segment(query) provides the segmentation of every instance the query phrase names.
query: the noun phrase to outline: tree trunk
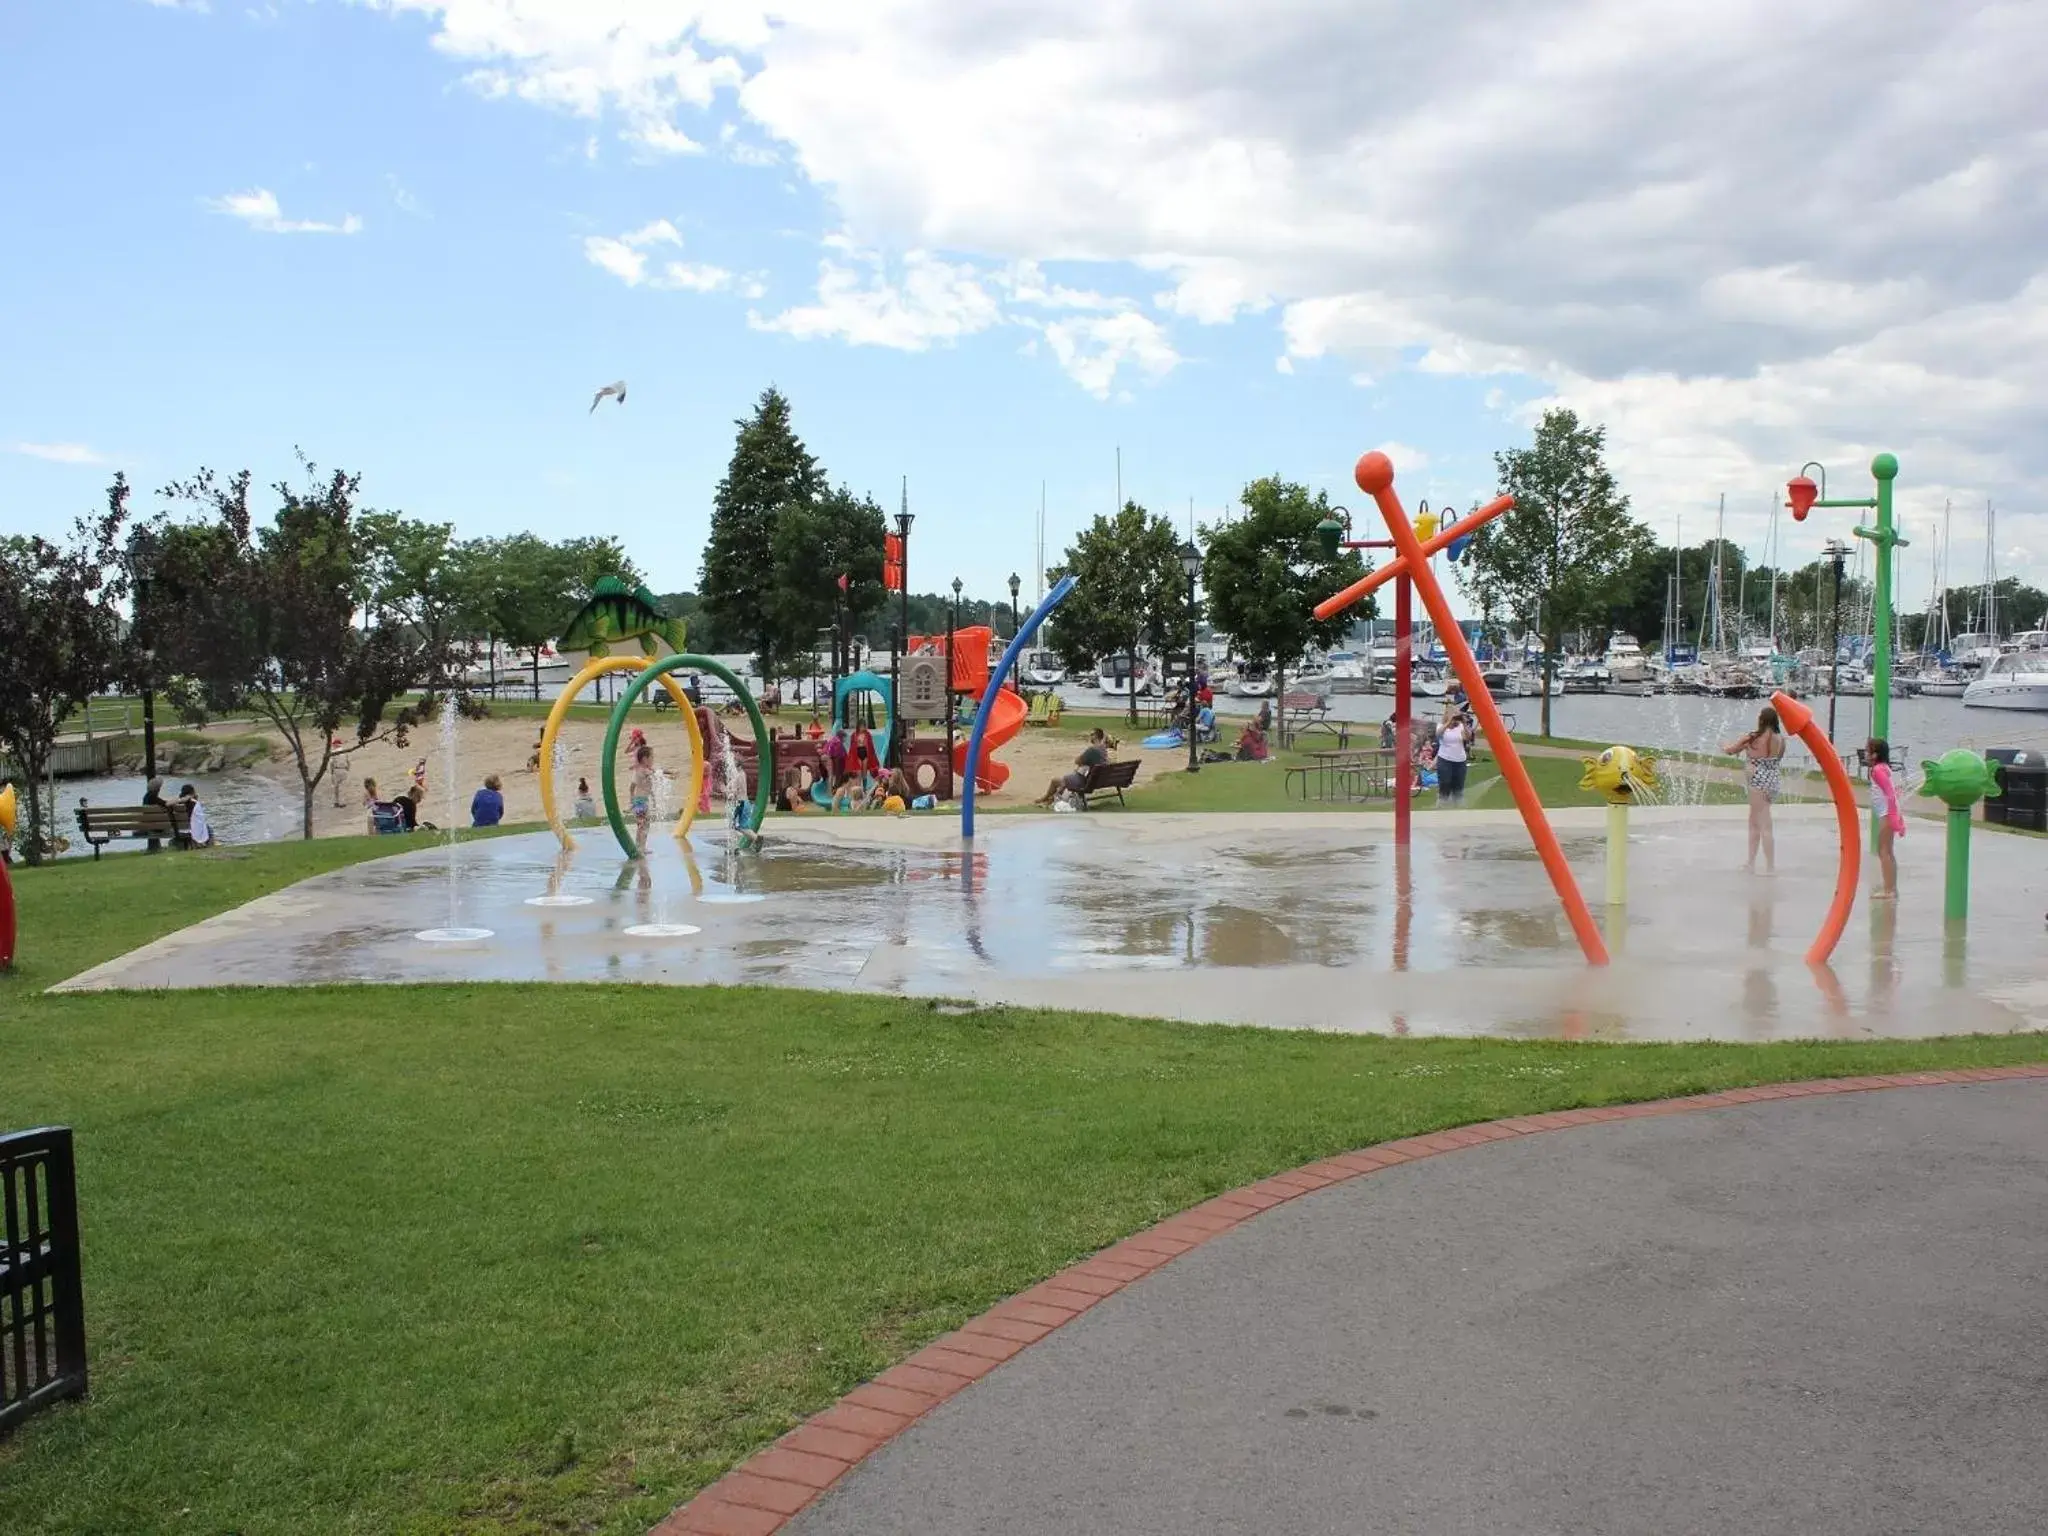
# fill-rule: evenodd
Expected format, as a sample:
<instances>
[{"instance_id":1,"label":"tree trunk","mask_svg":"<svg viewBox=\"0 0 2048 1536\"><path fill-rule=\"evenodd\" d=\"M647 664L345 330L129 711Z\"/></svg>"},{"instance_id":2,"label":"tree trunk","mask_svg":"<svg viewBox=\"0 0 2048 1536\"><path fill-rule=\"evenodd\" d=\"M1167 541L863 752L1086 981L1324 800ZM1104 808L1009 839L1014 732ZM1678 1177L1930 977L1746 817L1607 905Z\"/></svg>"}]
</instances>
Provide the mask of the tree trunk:
<instances>
[{"instance_id":1,"label":"tree trunk","mask_svg":"<svg viewBox=\"0 0 2048 1536\"><path fill-rule=\"evenodd\" d=\"M487 631L487 663L489 686L493 698L495 698L496 683L495 666L495 634Z\"/></svg>"},{"instance_id":2,"label":"tree trunk","mask_svg":"<svg viewBox=\"0 0 2048 1536\"><path fill-rule=\"evenodd\" d=\"M1137 724L1135 666L1136 668L1136 654L1134 650L1125 652L1128 666L1127 683L1127 715L1129 727L1135 728Z\"/></svg>"},{"instance_id":3,"label":"tree trunk","mask_svg":"<svg viewBox=\"0 0 2048 1536\"><path fill-rule=\"evenodd\" d=\"M1277 744L1283 750L1288 749L1289 743L1285 720L1285 667L1276 661L1274 672L1274 694L1276 705Z\"/></svg>"},{"instance_id":4,"label":"tree trunk","mask_svg":"<svg viewBox=\"0 0 2048 1536\"><path fill-rule=\"evenodd\" d=\"M540 698L540 682L539 678L541 645L537 641L533 650L531 678L532 682L532 698L537 703Z\"/></svg>"},{"instance_id":5,"label":"tree trunk","mask_svg":"<svg viewBox=\"0 0 2048 1536\"><path fill-rule=\"evenodd\" d=\"M21 848L22 857L29 867L39 866L44 860L50 829L46 829L42 813L41 792L47 781L47 752L39 761L32 749L18 742L15 749L23 776L22 787L26 795L27 839ZM49 814L54 821L56 805L53 792Z\"/></svg>"}]
</instances>

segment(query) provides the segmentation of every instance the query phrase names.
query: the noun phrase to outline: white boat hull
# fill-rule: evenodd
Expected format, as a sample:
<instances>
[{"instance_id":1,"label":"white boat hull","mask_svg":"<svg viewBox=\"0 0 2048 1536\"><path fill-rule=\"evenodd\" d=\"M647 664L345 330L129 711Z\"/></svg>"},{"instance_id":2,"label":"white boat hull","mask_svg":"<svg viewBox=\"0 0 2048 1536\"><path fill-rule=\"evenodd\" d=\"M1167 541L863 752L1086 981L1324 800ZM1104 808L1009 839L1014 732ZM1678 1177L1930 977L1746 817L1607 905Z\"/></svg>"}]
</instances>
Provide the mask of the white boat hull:
<instances>
[{"instance_id":1,"label":"white boat hull","mask_svg":"<svg viewBox=\"0 0 2048 1536\"><path fill-rule=\"evenodd\" d=\"M2036 678L1984 678L1969 684L1961 696L1965 707L2048 713L2048 677Z\"/></svg>"}]
</instances>

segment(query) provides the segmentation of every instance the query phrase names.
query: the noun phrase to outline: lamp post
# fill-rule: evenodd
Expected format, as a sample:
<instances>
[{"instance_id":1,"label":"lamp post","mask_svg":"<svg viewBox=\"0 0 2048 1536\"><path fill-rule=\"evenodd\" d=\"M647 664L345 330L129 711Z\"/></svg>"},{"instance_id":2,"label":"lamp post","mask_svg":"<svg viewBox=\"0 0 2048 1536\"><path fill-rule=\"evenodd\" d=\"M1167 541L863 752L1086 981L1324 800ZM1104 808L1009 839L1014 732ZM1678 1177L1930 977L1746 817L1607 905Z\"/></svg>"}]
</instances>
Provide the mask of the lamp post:
<instances>
[{"instance_id":1,"label":"lamp post","mask_svg":"<svg viewBox=\"0 0 2048 1536\"><path fill-rule=\"evenodd\" d=\"M156 777L156 764L154 707L154 665L153 638L147 614L154 571L154 547L147 534L140 531L131 544L130 557L135 583L134 630L142 666L140 690L142 709L146 779Z\"/></svg>"},{"instance_id":2,"label":"lamp post","mask_svg":"<svg viewBox=\"0 0 2048 1536\"><path fill-rule=\"evenodd\" d=\"M1012 619L1012 639L1018 633L1020 622L1019 607L1018 603L1021 581L1019 575L1013 572L1007 580L1011 599Z\"/></svg>"},{"instance_id":3,"label":"lamp post","mask_svg":"<svg viewBox=\"0 0 2048 1536\"><path fill-rule=\"evenodd\" d=\"M914 518L907 506L907 480L903 505L896 517L899 545L898 574L899 586L899 618L897 630L898 657L909 645L907 559L909 538ZM892 662L891 724L890 741L891 766L900 766L902 758L901 748L902 726L900 707L900 662Z\"/></svg>"},{"instance_id":4,"label":"lamp post","mask_svg":"<svg viewBox=\"0 0 2048 1536\"><path fill-rule=\"evenodd\" d=\"M963 581L956 576L951 583L953 599L948 618L948 636L945 660L947 683L946 709L947 741L946 749L948 761L952 760L954 751L957 707L954 685L956 664L955 657L960 603ZM967 764L968 773L973 771L973 764Z\"/></svg>"},{"instance_id":5,"label":"lamp post","mask_svg":"<svg viewBox=\"0 0 2048 1536\"><path fill-rule=\"evenodd\" d=\"M1188 647L1186 732L1188 749L1188 772L1192 774L1200 771L1198 748L1198 707L1196 693L1196 586L1202 564L1201 551L1190 541L1180 545L1179 556L1188 586Z\"/></svg>"},{"instance_id":6,"label":"lamp post","mask_svg":"<svg viewBox=\"0 0 2048 1536\"><path fill-rule=\"evenodd\" d=\"M1823 550L1823 556L1831 565L1833 576L1831 604L1832 628L1830 671L1828 732L1830 742L1834 742L1839 677L1840 615L1840 591L1845 561L1850 548L1839 539L1830 539Z\"/></svg>"}]
</instances>

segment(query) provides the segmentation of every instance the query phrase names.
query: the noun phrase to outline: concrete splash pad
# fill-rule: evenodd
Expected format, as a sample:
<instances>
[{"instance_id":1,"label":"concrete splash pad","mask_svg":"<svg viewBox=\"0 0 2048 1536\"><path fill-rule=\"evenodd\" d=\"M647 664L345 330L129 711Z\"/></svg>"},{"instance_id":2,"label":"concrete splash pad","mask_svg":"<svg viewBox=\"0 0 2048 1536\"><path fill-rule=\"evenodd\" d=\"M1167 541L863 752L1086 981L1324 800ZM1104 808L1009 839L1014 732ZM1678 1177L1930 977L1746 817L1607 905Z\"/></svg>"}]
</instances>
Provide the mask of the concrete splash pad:
<instances>
[{"instance_id":1,"label":"concrete splash pad","mask_svg":"<svg viewBox=\"0 0 2048 1536\"><path fill-rule=\"evenodd\" d=\"M2048 1028L2042 913L2048 909L2048 849L2030 839L1980 832L1974 850L1976 909L1967 946L1944 941L1939 909L1941 840L1937 825L1919 821L1900 845L1902 903L1861 903L1829 970L1802 963L1833 882L1833 825L1822 809L1780 809L1777 876L1743 875L1741 806L1635 812L1627 922L1605 916L1615 965L1588 970L1513 813L1469 812L1421 817L1406 861L1391 847L1389 820L1372 815L988 817L967 851L952 819L773 819L762 854L729 863L714 831L687 848L659 838L645 864L622 861L593 834L564 857L546 833L465 844L454 920L444 850L427 848L316 877L87 972L57 990L372 982L531 981L766 984L1110 1011L1190 1020L1363 1032L1611 1039L1759 1039L1930 1035ZM1604 845L1598 809L1553 815L1583 889L1598 896ZM492 939L456 946L417 944L415 932L451 921L493 929ZM587 897L582 905L533 905L533 897Z\"/></svg>"}]
</instances>

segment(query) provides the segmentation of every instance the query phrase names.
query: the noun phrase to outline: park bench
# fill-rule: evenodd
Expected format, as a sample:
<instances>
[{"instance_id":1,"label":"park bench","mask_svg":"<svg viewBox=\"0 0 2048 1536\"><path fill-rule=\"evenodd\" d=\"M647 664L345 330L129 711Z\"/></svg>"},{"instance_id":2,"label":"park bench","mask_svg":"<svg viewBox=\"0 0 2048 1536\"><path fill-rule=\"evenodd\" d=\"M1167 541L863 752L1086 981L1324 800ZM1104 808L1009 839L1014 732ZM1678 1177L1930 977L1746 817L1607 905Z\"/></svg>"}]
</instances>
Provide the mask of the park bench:
<instances>
[{"instance_id":1,"label":"park bench","mask_svg":"<svg viewBox=\"0 0 2048 1536\"><path fill-rule=\"evenodd\" d=\"M1094 795L1114 793L1120 806L1125 803L1123 791L1133 785L1141 760L1133 758L1127 760L1106 762L1092 766L1086 772L1086 778L1077 792L1083 809L1087 809Z\"/></svg>"},{"instance_id":2,"label":"park bench","mask_svg":"<svg viewBox=\"0 0 2048 1536\"><path fill-rule=\"evenodd\" d=\"M75 815L81 833L92 848L96 860L107 843L118 838L148 839L153 848L160 841L180 841L189 836L191 809L179 802L159 806L79 807Z\"/></svg>"}]
</instances>

